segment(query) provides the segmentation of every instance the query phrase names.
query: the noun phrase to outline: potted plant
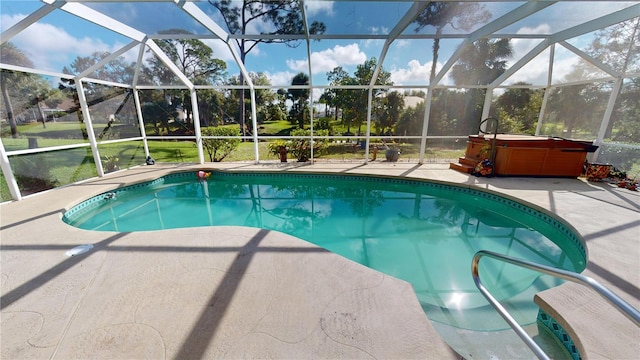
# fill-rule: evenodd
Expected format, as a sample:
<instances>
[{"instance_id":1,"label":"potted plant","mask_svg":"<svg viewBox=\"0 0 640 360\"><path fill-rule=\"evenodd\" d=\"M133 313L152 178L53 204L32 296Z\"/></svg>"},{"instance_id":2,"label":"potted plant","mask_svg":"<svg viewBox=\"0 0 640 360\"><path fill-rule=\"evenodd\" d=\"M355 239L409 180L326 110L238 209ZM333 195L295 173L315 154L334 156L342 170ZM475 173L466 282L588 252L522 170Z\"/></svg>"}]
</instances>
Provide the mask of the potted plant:
<instances>
[{"instance_id":1,"label":"potted plant","mask_svg":"<svg viewBox=\"0 0 640 360\"><path fill-rule=\"evenodd\" d=\"M289 150L288 147L288 142L284 140L276 140L269 143L268 144L269 153L270 153L278 157L279 157L281 162L287 162L287 154Z\"/></svg>"},{"instance_id":2,"label":"potted plant","mask_svg":"<svg viewBox=\"0 0 640 360\"><path fill-rule=\"evenodd\" d=\"M385 154L386 160L390 162L397 162L399 158L400 152L398 149L394 148L388 148L387 150L386 148Z\"/></svg>"}]
</instances>

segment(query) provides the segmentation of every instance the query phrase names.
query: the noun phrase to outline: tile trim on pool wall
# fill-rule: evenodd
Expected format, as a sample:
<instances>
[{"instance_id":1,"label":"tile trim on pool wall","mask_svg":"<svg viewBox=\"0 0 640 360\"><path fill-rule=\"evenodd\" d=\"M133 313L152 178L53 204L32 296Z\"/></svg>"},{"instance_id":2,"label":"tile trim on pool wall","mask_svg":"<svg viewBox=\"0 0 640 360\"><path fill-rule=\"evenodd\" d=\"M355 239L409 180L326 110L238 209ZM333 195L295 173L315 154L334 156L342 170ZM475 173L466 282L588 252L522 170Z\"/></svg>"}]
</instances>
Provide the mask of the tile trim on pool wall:
<instances>
[{"instance_id":1,"label":"tile trim on pool wall","mask_svg":"<svg viewBox=\"0 0 640 360\"><path fill-rule=\"evenodd\" d=\"M570 354L573 360L582 360L580 353L572 339L563 327L552 317L543 310L541 308L538 313L537 319L538 323L542 324L552 332L555 336L564 346Z\"/></svg>"},{"instance_id":2,"label":"tile trim on pool wall","mask_svg":"<svg viewBox=\"0 0 640 360\"><path fill-rule=\"evenodd\" d=\"M586 260L586 250L583 243L569 227L551 216L538 210L502 196L482 190L467 187L415 179L394 178L382 176L369 176L345 174L319 173L321 174L302 173L246 172L219 171L211 171L210 181L218 177L259 177L280 178L303 177L312 179L333 180L342 180L347 179L359 181L373 181L394 184L415 185L442 190L455 190L460 193L495 201L523 212L535 217L563 233L580 251ZM178 183L184 181L190 181L197 178L196 171L182 171L168 174L153 180L125 186L109 191L86 200L66 211L63 217L63 221L68 222L73 217L80 216L98 206L110 197L129 190Z\"/></svg>"},{"instance_id":3,"label":"tile trim on pool wall","mask_svg":"<svg viewBox=\"0 0 640 360\"><path fill-rule=\"evenodd\" d=\"M551 225L557 230L561 231L580 251L585 260L587 255L583 242L576 235L567 225L559 221L553 217L543 212L509 199L503 196L494 194L486 191L467 187L421 180L415 179L406 179L372 175L368 176L359 175L324 173L320 174L300 173L245 172L215 171L212 175L213 177L222 176L246 177L250 176L281 177L290 177L295 176L322 179L330 179L343 180L347 178L360 181L367 181L386 182L395 184L414 185L424 186L437 189L456 190L462 193L480 197L498 202L524 212L539 219Z\"/></svg>"}]
</instances>

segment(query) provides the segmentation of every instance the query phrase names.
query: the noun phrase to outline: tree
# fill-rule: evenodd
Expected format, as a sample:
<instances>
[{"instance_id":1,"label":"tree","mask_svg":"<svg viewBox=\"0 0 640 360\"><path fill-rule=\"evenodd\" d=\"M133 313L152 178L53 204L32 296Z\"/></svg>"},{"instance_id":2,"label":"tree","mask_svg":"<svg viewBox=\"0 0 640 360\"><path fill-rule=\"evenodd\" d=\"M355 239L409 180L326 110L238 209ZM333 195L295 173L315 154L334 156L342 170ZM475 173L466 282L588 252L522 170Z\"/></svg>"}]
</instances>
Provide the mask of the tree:
<instances>
[{"instance_id":1,"label":"tree","mask_svg":"<svg viewBox=\"0 0 640 360\"><path fill-rule=\"evenodd\" d=\"M321 95L319 99L319 103L324 104L325 104L325 108L326 110L325 114L326 116L330 116L330 108L332 107L334 108L335 118L337 121L337 100L336 95L334 89L326 89Z\"/></svg>"},{"instance_id":2,"label":"tree","mask_svg":"<svg viewBox=\"0 0 640 360\"><path fill-rule=\"evenodd\" d=\"M226 114L233 114L232 118L239 119L247 116L247 104L250 104L250 100L246 93L249 90L241 89L229 91L229 95L226 99L225 110ZM270 110L274 110L271 106L277 99L277 94L273 91L269 89L255 89L255 95L256 109L258 116L257 122L262 123L266 119L266 115ZM254 85L267 87L271 85L270 81L264 73L260 73L250 72L249 75ZM242 76L234 76L227 79L227 84L233 86L241 85L242 80ZM245 134L248 129L252 133L251 123L246 123L243 128L242 133ZM240 100L245 102L245 106L239 106ZM245 111L244 115L238 113L239 109Z\"/></svg>"},{"instance_id":3,"label":"tree","mask_svg":"<svg viewBox=\"0 0 640 360\"><path fill-rule=\"evenodd\" d=\"M432 135L468 135L469 133L466 125L463 120L466 116L465 111L465 105L467 102L467 95L464 91L445 89L435 89L433 94L431 107L429 117L429 133Z\"/></svg>"},{"instance_id":4,"label":"tree","mask_svg":"<svg viewBox=\"0 0 640 360\"><path fill-rule=\"evenodd\" d=\"M141 90L140 93L141 109L144 122L152 124L156 135L160 135L162 128L168 133L170 132L168 118L170 115L167 111L169 106L162 90ZM162 124L159 127L158 123Z\"/></svg>"},{"instance_id":5,"label":"tree","mask_svg":"<svg viewBox=\"0 0 640 360\"><path fill-rule=\"evenodd\" d=\"M547 108L552 110L548 112L549 119L557 119L564 126L556 131L550 130L553 135L572 138L571 137L575 136L575 132L580 129L585 129L592 133L597 132L597 127L593 124L602 120L602 115L604 112L604 106L609 93L601 91L598 86L591 84L580 84L578 85L564 86L555 88L548 100Z\"/></svg>"},{"instance_id":6,"label":"tree","mask_svg":"<svg viewBox=\"0 0 640 360\"><path fill-rule=\"evenodd\" d=\"M222 60L215 58L211 48L198 39L160 39L155 40L158 46L173 62L186 77L196 85L212 85L222 81L226 73L226 63ZM154 56L148 59L149 68L145 75L149 75L155 84L168 84L174 76L173 72L162 63L159 58ZM173 29L169 30L160 31L159 34L190 34L188 31L180 29Z\"/></svg>"},{"instance_id":7,"label":"tree","mask_svg":"<svg viewBox=\"0 0 640 360\"><path fill-rule=\"evenodd\" d=\"M347 103L347 95L350 90L339 88L330 88L325 91L327 97L331 99L335 108L335 119L338 119L339 108L343 110L342 115L342 119L344 123L344 109ZM347 85L348 84L354 82L349 76L348 72L339 66L333 69L333 70L326 73L330 85L335 86ZM347 132L350 132L350 124L349 122Z\"/></svg>"},{"instance_id":8,"label":"tree","mask_svg":"<svg viewBox=\"0 0 640 360\"><path fill-rule=\"evenodd\" d=\"M640 72L640 16L624 22L597 31L592 42L584 51L594 58L610 66L615 70L624 74L631 74Z\"/></svg>"},{"instance_id":9,"label":"tree","mask_svg":"<svg viewBox=\"0 0 640 360\"><path fill-rule=\"evenodd\" d=\"M228 30L231 34L242 35L246 34L246 29L255 26L261 30L259 34L264 35L305 34L304 24L299 7L300 2L296 0L245 0L241 1L225 0L208 0L210 4L220 12ZM282 43L294 48L300 44L299 40L274 37L255 39L249 39L242 36L234 39L240 51L240 60L244 66L247 54L251 51L260 43ZM323 23L315 21L309 27L309 34L323 34L326 29ZM240 100L240 128L245 136L245 120L244 99ZM244 84L244 77L240 74L240 84Z\"/></svg>"},{"instance_id":10,"label":"tree","mask_svg":"<svg viewBox=\"0 0 640 360\"><path fill-rule=\"evenodd\" d=\"M607 136L613 141L631 143L640 143L640 105L638 99L640 99L640 80L638 77L626 80L626 84L618 95L612 116L612 119L607 130ZM613 131L614 127L616 131Z\"/></svg>"},{"instance_id":11,"label":"tree","mask_svg":"<svg viewBox=\"0 0 640 360\"><path fill-rule=\"evenodd\" d=\"M393 127L399 120L404 108L404 96L400 93L396 91L391 91L386 96L379 99L379 104L377 110L378 115L375 120L377 127L381 134L386 134L390 132Z\"/></svg>"},{"instance_id":12,"label":"tree","mask_svg":"<svg viewBox=\"0 0 640 360\"><path fill-rule=\"evenodd\" d=\"M91 77L106 81L124 84L132 84L135 71L135 64L126 62L123 58L119 57L95 70ZM89 56L84 57L80 56L73 60L69 66L63 66L62 73L73 75L81 73L94 66L111 54L107 52L95 52ZM86 93L93 96L98 97L104 92L105 86L100 85L89 82L83 83ZM64 92L76 92L75 81L71 79L60 79L59 88ZM79 110L79 102L77 98L77 94L75 94L76 105Z\"/></svg>"},{"instance_id":13,"label":"tree","mask_svg":"<svg viewBox=\"0 0 640 360\"><path fill-rule=\"evenodd\" d=\"M297 119L298 127L301 129L305 128L304 127L305 112L308 114L308 107L305 102L309 97L309 88L291 88L287 90L289 98L293 103L290 113L290 117L294 123ZM309 86L309 76L301 71L292 79L291 84L293 86Z\"/></svg>"},{"instance_id":14,"label":"tree","mask_svg":"<svg viewBox=\"0 0 640 360\"><path fill-rule=\"evenodd\" d=\"M196 85L213 85L221 82L226 74L226 63L222 60L215 58L212 49L199 39L160 39L156 41L158 46L188 79ZM143 73L148 82L162 85L170 84L176 75L156 56L152 56L147 60L148 64ZM164 94L169 100L170 111L175 113L180 107L184 113L185 123L189 124L191 116L191 100L189 92L184 90L167 90ZM158 32L162 34L191 34L187 31L180 29L171 29ZM213 91L201 93L200 99L204 102L212 101ZM205 105L202 110L207 111Z\"/></svg>"},{"instance_id":15,"label":"tree","mask_svg":"<svg viewBox=\"0 0 640 360\"><path fill-rule=\"evenodd\" d=\"M278 99L276 94L273 90L261 88L263 89L255 89L255 97L257 116L257 123L260 124L266 120L269 114L275 114L277 109L281 109L273 103ZM271 85L269 78L264 73L260 72L261 73L250 72L249 75L254 85L267 87ZM241 97L246 98L246 93ZM243 89L242 92L247 91Z\"/></svg>"},{"instance_id":16,"label":"tree","mask_svg":"<svg viewBox=\"0 0 640 360\"><path fill-rule=\"evenodd\" d=\"M135 64L126 62L122 57L118 57L107 63L95 70L91 76L98 79L106 81L124 84L132 84L135 71ZM83 85L89 106L105 102L115 97L122 95L125 90L122 88L115 87L89 82L83 82ZM73 60L71 64L63 67L62 73L73 75L81 73L93 67L111 54L107 52L95 52L88 56L84 57L80 56ZM63 93L67 93L69 97L74 99L75 106L67 110L69 113L76 112L79 120L83 122L84 118L82 113L74 79L61 79L59 83L58 87ZM86 138L84 131L82 135Z\"/></svg>"},{"instance_id":17,"label":"tree","mask_svg":"<svg viewBox=\"0 0 640 360\"><path fill-rule=\"evenodd\" d=\"M90 76L94 78L106 81L130 85L133 81L135 70L135 64L126 62L122 57L118 57L100 67L93 72ZM69 66L63 66L62 73L74 75L81 73L97 64L110 55L110 52L95 52L88 56L84 57L79 55ZM73 85L72 80L62 80L64 84Z\"/></svg>"},{"instance_id":18,"label":"tree","mask_svg":"<svg viewBox=\"0 0 640 360\"><path fill-rule=\"evenodd\" d=\"M418 134L421 132L424 116L425 106L424 101L418 103L415 107L410 107L404 110L400 116L397 123L395 127L395 135L411 135Z\"/></svg>"},{"instance_id":19,"label":"tree","mask_svg":"<svg viewBox=\"0 0 640 360\"><path fill-rule=\"evenodd\" d=\"M495 106L500 124L499 131L509 133L526 133L532 135L535 133L535 129L542 102L543 90L527 88L511 88L506 90L503 94L499 96L495 103ZM524 83L518 83L515 85L531 85Z\"/></svg>"},{"instance_id":20,"label":"tree","mask_svg":"<svg viewBox=\"0 0 640 360\"><path fill-rule=\"evenodd\" d=\"M635 18L597 31L592 42L585 51L589 55L614 69L622 74L636 74L640 72L640 18ZM616 103L605 136L615 141L619 141L640 143L640 101L640 81L637 76L625 79L624 84L617 96ZM584 71L588 73L593 67L588 66L583 62Z\"/></svg>"},{"instance_id":21,"label":"tree","mask_svg":"<svg viewBox=\"0 0 640 360\"><path fill-rule=\"evenodd\" d=\"M3 69L0 76L2 99L11 131L12 137L17 138L19 135L17 127L17 117L23 117L27 113L26 118L31 118L42 123L46 128L46 116L43 108L43 104L50 108L54 108L63 101L63 96L60 90L53 88L47 79L40 75L8 70ZM33 65L23 52L11 44L7 43L2 45L2 60L14 65L31 67Z\"/></svg>"},{"instance_id":22,"label":"tree","mask_svg":"<svg viewBox=\"0 0 640 360\"><path fill-rule=\"evenodd\" d=\"M428 26L432 26L436 28L432 52L433 50L432 63L430 75L430 84L434 80L440 45L439 44L444 28L448 25L457 30L469 31L475 25L479 23L486 23L491 17L491 13L485 9L484 5L470 2L430 2L414 21L417 25L415 31L417 32Z\"/></svg>"},{"instance_id":23,"label":"tree","mask_svg":"<svg viewBox=\"0 0 640 360\"><path fill-rule=\"evenodd\" d=\"M10 88L16 89L20 89L22 85L20 83L26 74L16 72L2 69L0 75L0 86L1 88L3 101L6 109L7 117L10 126L12 138L16 138L19 137L16 120L11 97L9 91ZM1 63L26 67L33 67L32 61L28 58L26 54L10 42L5 42L0 47Z\"/></svg>"},{"instance_id":24,"label":"tree","mask_svg":"<svg viewBox=\"0 0 640 360\"><path fill-rule=\"evenodd\" d=\"M361 126L366 119L368 104L368 90L335 88L331 89L330 96L334 97L334 103L336 107L336 118L337 116L338 108L342 109L343 122L347 122L347 133L350 134L351 125L354 121L359 126L358 133L361 129ZM326 74L331 86L347 86L352 85L369 86L372 81L374 71L377 65L377 59L374 57L357 66L353 76L349 76L348 72L339 66ZM381 69L375 81L375 85L393 85L390 72ZM387 90L377 88L372 90L372 95L374 99ZM378 113L377 109L372 109L373 114Z\"/></svg>"},{"instance_id":25,"label":"tree","mask_svg":"<svg viewBox=\"0 0 640 360\"><path fill-rule=\"evenodd\" d=\"M496 40L482 39L478 40L473 43L466 46L461 53L459 61L453 67L451 71L451 76L456 85L487 85L504 73L507 67L507 60L512 56L513 52L510 39L505 38Z\"/></svg>"},{"instance_id":26,"label":"tree","mask_svg":"<svg viewBox=\"0 0 640 360\"><path fill-rule=\"evenodd\" d=\"M452 67L451 76L456 85L486 85L491 83L507 70L507 60L512 56L513 52L510 39L504 38L495 40L485 39L476 40L473 44L468 44L461 53L459 61ZM473 88L467 90L467 94L465 108L465 115L468 133L476 132L480 123L481 117L482 105L484 101L484 89Z\"/></svg>"},{"instance_id":27,"label":"tree","mask_svg":"<svg viewBox=\"0 0 640 360\"><path fill-rule=\"evenodd\" d=\"M368 106L368 97L369 95L367 90L356 90L351 92L353 96L350 97L351 112L355 119L358 126L358 133L361 133L361 126L366 119ZM366 63L357 66L354 75L354 80L357 85L370 85L372 81L374 71L377 65L377 59L374 57L364 62ZM381 69L375 81L375 85L393 85L390 72ZM376 87L372 92L372 96L374 99L387 91ZM378 110L374 108L371 112L378 112Z\"/></svg>"}]
</instances>

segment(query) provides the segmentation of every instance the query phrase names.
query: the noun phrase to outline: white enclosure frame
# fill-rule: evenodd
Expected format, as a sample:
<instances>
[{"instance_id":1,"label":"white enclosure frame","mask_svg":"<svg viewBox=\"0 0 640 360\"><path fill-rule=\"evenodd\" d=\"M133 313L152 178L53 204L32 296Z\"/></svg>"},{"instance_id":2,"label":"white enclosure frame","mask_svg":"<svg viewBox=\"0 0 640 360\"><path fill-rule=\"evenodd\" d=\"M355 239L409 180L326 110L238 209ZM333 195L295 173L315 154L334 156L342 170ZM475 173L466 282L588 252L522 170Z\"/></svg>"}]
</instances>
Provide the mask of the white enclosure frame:
<instances>
[{"instance_id":1,"label":"white enclosure frame","mask_svg":"<svg viewBox=\"0 0 640 360\"><path fill-rule=\"evenodd\" d=\"M86 99L82 90L84 82L92 82L132 89L141 133L140 137L121 139L116 141L143 140L145 156L149 156L148 139L154 139L145 133L138 90L178 88L190 91L195 136L179 138L196 140L199 164L205 163L198 110L197 89L231 88L227 86L196 86L187 78L154 41L169 36L146 34L85 5L82 0L41 0L43 6L0 34L1 43L7 42L34 23L53 11L63 11L108 29L127 38L131 41L91 68L74 76L46 71L36 70L0 63L1 69L41 74L73 79L77 85L80 106L88 129L89 143L62 147L33 149L7 152L0 138L0 165L7 181L13 199L20 200L21 195L9 162L11 156L88 146L92 149L98 176L104 176L98 145L109 142L99 142L95 137ZM458 138L454 136L428 136L431 101L435 89L452 88L441 83L445 75L457 61L465 46L483 38L534 38L530 35L506 34L495 33L558 2L554 1L527 1L469 34L447 35L440 38L462 39L462 43L439 71L431 83L427 81L422 85L377 87L375 80L380 72L391 45L395 41L406 39L432 39L436 35L424 34L403 34L420 12L428 5L430 1L410 1L411 6L387 35L358 35L340 34L326 35L310 34L304 0L299 0L305 29L304 34L278 36L282 38L303 40L307 50L309 75L312 73L311 44L312 40L335 39L374 39L385 40L371 83L367 85L343 88L368 90L368 106L366 119L365 146L365 165L369 160L369 146L371 139L373 89L423 89L425 93L425 116L421 135L419 163L423 163L428 138ZM568 85L552 85L551 80L556 46L562 46L610 76L607 80L615 82L594 145L601 145L624 79L640 75L616 71L569 44L566 40L620 23L640 16L640 3L555 33L534 37L542 41L488 86L480 86L487 91L481 118L489 117L493 90L511 87L502 84L511 76L545 50L550 49L548 79L544 89L544 96L535 134L540 134L541 121L545 112L550 92L556 87ZM148 47L181 82L179 86L154 86L137 84L140 72L136 69L133 84L117 84L87 77L97 69L137 46L139 53L137 65L141 63L144 51ZM251 120L253 128L258 129L255 90L266 88L254 85L234 45L234 40L248 35L229 34L191 1L186 0L153 0L173 4L209 31L209 35L171 35L170 38L206 38L219 39L226 44L246 82L245 86L237 87L248 89L251 100ZM255 162L259 164L258 143L261 138L255 130L250 138L254 142ZM330 88L330 86L315 86L310 78L308 86L297 86L309 90ZM273 35L250 35L252 39L268 38ZM311 113L311 142L313 138L314 121ZM90 2L111 2L115 0L93 0ZM307 101L313 108L313 100L311 95ZM311 162L315 158L312 151ZM281 86L273 86L274 90Z\"/></svg>"}]
</instances>

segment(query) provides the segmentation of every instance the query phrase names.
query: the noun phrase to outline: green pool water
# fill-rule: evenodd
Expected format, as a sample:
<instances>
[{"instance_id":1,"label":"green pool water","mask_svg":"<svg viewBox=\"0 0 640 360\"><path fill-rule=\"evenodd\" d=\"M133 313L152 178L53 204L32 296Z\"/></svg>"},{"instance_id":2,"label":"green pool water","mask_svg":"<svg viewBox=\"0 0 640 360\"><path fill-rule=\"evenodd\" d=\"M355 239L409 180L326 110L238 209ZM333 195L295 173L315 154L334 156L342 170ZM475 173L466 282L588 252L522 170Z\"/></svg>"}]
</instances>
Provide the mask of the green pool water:
<instances>
[{"instance_id":1,"label":"green pool water","mask_svg":"<svg viewBox=\"0 0 640 360\"><path fill-rule=\"evenodd\" d=\"M62 220L73 226L87 230L129 232L205 226L248 226L280 231L310 242L359 263L411 283L426 314L431 320L462 329L488 331L509 328L476 289L471 274L471 259L478 250L489 250L546 265L579 272L585 268L585 251L580 240L559 220L516 202L488 192L450 185L414 180L345 175L213 172L207 180L198 179L195 172L170 174L154 181L125 187L91 198L66 212ZM482 259L480 273L484 283L522 325L535 322L538 309L532 301L534 293L559 284L559 280L490 259Z\"/></svg>"}]
</instances>

